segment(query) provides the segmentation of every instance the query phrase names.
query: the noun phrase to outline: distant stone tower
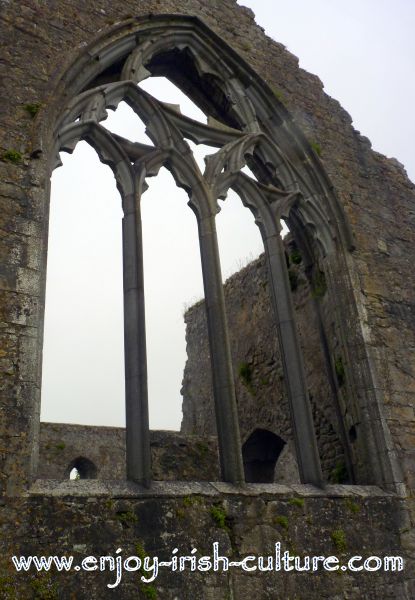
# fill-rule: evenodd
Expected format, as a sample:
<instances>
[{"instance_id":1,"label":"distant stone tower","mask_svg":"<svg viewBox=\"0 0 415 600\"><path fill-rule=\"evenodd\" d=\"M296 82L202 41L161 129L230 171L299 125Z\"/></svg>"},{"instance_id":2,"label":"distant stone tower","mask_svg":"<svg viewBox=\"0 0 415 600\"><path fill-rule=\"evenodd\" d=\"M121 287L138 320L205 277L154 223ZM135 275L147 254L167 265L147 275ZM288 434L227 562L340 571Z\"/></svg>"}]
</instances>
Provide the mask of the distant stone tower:
<instances>
[{"instance_id":1,"label":"distant stone tower","mask_svg":"<svg viewBox=\"0 0 415 600\"><path fill-rule=\"evenodd\" d=\"M5 598L138 598L189 599L362 598L414 598L414 448L415 344L414 333L415 191L400 164L370 150L370 142L353 129L349 115L324 92L320 80L298 68L298 60L256 26L252 12L230 0L155 0L1 2L2 71L0 148L1 244L1 406L0 482L1 560L0 595ZM124 294L126 374L126 480L92 479L100 469L84 454L85 480L71 482L38 478L40 393L50 177L62 151L71 152L80 140L87 141L114 173L123 203ZM209 352L221 478L220 482L192 481L155 482L151 466L148 420L140 199L146 188L145 178L156 174L165 165L185 190L197 219L204 281ZM282 392L301 484L282 485L267 482L270 465L286 440L257 422L249 442L249 423L239 417L235 378L255 390L258 385L248 354L234 369L215 229L217 202L232 187L254 215L263 237L272 327L279 342L271 378ZM317 404L307 380L310 349L299 337L284 246L279 233L281 218L286 219L308 283L330 397ZM140 90L137 84L144 78L163 74L179 87L209 116L208 126L189 120ZM346 485L325 485L330 470L318 441L318 413L333 413L344 461ZM102 124L107 108L114 108L124 99L145 123L153 145L138 144L109 133ZM307 575L278 568L275 543L293 555L337 556L344 567L338 578L325 569ZM270 571L240 567L191 569L191 557L212 556L214 541L219 543L221 555L238 564L246 556L272 556ZM72 555L78 570L16 571L11 556ZM203 175L193 160L186 139L216 147ZM168 563L150 584L142 580L145 554ZM347 560L352 556L370 557L369 572L352 570ZM384 556L404 557L404 570L385 569ZM125 571L114 593L115 571L110 569L118 555ZM175 571L171 557L174 549L188 559ZM103 556L112 557L102 569L87 569ZM199 457L210 450L199 439ZM240 171L248 163L254 178ZM270 414L272 404L261 404Z\"/></svg>"}]
</instances>

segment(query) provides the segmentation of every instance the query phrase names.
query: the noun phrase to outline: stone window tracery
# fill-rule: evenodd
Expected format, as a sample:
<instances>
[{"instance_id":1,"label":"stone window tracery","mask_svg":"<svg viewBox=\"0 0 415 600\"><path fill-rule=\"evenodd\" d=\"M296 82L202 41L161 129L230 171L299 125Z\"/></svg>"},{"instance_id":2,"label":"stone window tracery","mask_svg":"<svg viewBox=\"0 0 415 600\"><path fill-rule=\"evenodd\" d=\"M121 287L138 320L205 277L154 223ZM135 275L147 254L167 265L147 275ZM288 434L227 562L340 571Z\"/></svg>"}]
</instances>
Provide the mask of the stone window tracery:
<instances>
[{"instance_id":1,"label":"stone window tracery","mask_svg":"<svg viewBox=\"0 0 415 600\"><path fill-rule=\"evenodd\" d=\"M227 62L207 37L195 32L192 20L165 24L162 17L120 40L103 45L75 77L77 93L67 105L55 133L55 157L61 151L72 152L79 140L85 140L96 150L102 162L112 168L122 198L123 224L127 477L148 486L151 479L147 389L143 264L140 201L147 188L146 178L155 176L163 165L170 170L177 185L187 192L190 206L197 219L207 315L214 395L222 477L226 481L236 483L244 481L244 474L215 221L219 208L217 199L224 199L231 187L251 211L261 232L268 264L272 299L288 395L300 474L303 482L323 485L300 348L297 337L284 252L280 232L283 217L291 226L305 229L324 255L334 251L342 217L336 204L326 193L302 139L294 145L283 119L284 109L271 99L270 91L259 86L230 58ZM165 75L191 98L208 116L207 124L192 120L139 88L138 83L147 77ZM109 131L101 124L110 109L116 109L120 102L126 102L146 125L146 132L153 145L135 142ZM207 157L204 172L199 168L187 140L215 148L216 152ZM346 226L341 229L344 243L351 244ZM251 174L242 171L248 165ZM59 165L58 157L52 167Z\"/></svg>"}]
</instances>

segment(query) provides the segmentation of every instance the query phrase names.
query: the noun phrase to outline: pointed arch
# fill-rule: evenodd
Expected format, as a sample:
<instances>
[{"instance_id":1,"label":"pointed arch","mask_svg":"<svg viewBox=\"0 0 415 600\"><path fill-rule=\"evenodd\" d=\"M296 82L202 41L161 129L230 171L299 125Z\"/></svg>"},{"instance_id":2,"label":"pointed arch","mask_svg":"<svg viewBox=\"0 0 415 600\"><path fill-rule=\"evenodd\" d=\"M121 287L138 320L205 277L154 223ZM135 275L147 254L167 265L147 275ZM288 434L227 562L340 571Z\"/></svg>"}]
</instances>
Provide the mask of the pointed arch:
<instances>
[{"instance_id":1,"label":"pointed arch","mask_svg":"<svg viewBox=\"0 0 415 600\"><path fill-rule=\"evenodd\" d=\"M261 429L255 429L249 436L244 443L242 449L243 458L244 462L245 478L247 482L256 483L273 483L275 470L278 459L286 443L282 438L269 430Z\"/></svg>"},{"instance_id":2,"label":"pointed arch","mask_svg":"<svg viewBox=\"0 0 415 600\"><path fill-rule=\"evenodd\" d=\"M34 141L35 154L43 148L53 149L48 155L49 170L53 167L57 147L67 147L86 136L99 147L103 160L112 165L118 184L123 191L126 233L129 240L127 267L133 293L126 305L139 337L145 336L142 276L134 270L140 259L139 204L140 186L144 190L146 174L164 164L170 169L177 183L189 193L190 203L198 218L206 288L213 286L210 322L210 338L215 372L220 372L216 389L218 413L224 405L230 409L218 418L222 424L228 419L234 423L230 444L226 432L222 431L222 469L229 481L240 481L241 460L235 416L235 403L223 306L223 295L218 286L219 263L214 219L217 211L217 195L225 195L227 187L235 187L251 208L270 242L277 244L274 231L278 230L277 217L284 216L293 232L307 247L313 262L327 257L327 282L336 291L335 261L344 268L342 287L349 292L348 319L358 322L356 301L351 290L349 252L353 250L354 243L347 219L320 160L281 102L277 99L270 88L241 58L197 18L177 15L152 15L125 21L100 34L91 44L79 50L79 57L56 82L55 99L44 113L45 120ZM371 464L367 471L372 472L374 481L391 485L402 480L391 453L381 452L387 435L376 402L362 399L360 408L370 451ZM179 115L142 92L137 92L136 83L149 75L167 75L212 118L206 126ZM112 108L124 99L145 121L156 150L112 135L111 145L99 124L107 108ZM217 171L213 181L203 176L193 161L183 135L221 149L232 144L240 150L231 150L227 181ZM286 291L288 285L280 250L275 247L269 251L271 270L287 301L286 308L293 313ZM145 344L141 349L136 345L136 361L142 366L134 372L134 385L145 395ZM136 448L140 457L147 452L146 467L140 467L133 478L147 482L149 473L148 438L143 430L142 440ZM246 162L258 180L253 201L247 184L238 172ZM321 484L317 459L313 457L302 480ZM308 397L301 376L300 385L291 378L292 397ZM368 352L365 348L366 384L375 387ZM300 411L299 421L294 428L300 441L303 426L309 431L309 423L301 424L304 411ZM132 413L135 420L146 410L139 401ZM349 352L348 332L344 332L343 347ZM351 391L358 397L359 381ZM301 372L301 363L297 359L297 370ZM359 343L365 343L358 331ZM281 300L280 291L274 294ZM279 195L277 203L271 199Z\"/></svg>"}]
</instances>

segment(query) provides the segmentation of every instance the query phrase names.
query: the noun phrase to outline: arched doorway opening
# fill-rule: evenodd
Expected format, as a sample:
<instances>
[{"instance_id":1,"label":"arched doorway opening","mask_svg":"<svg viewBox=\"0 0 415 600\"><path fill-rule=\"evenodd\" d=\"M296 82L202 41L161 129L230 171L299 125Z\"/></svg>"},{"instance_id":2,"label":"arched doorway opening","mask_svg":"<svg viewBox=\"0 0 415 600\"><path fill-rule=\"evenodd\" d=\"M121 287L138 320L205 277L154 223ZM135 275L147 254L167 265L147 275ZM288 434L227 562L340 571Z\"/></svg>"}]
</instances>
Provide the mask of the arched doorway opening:
<instances>
[{"instance_id":1,"label":"arched doorway opening","mask_svg":"<svg viewBox=\"0 0 415 600\"><path fill-rule=\"evenodd\" d=\"M274 482L275 470L278 459L286 443L282 438L270 431L262 429L256 429L250 435L243 445L242 450L245 478L246 482L255 483L270 483Z\"/></svg>"},{"instance_id":2,"label":"arched doorway opening","mask_svg":"<svg viewBox=\"0 0 415 600\"><path fill-rule=\"evenodd\" d=\"M73 460L69 465L66 471L66 477L72 480L85 479L97 479L97 468L95 464L89 459L83 456L80 456Z\"/></svg>"}]
</instances>

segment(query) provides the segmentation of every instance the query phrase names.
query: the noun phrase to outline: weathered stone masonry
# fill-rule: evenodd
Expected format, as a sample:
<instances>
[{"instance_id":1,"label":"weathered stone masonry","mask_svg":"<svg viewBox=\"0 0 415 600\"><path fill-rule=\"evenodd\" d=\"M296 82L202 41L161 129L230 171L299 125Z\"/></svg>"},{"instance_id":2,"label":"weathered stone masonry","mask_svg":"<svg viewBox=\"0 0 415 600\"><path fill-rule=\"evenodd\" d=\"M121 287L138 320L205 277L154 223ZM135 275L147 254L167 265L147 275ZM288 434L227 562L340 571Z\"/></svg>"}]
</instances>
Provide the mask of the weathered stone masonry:
<instances>
[{"instance_id":1,"label":"weathered stone masonry","mask_svg":"<svg viewBox=\"0 0 415 600\"><path fill-rule=\"evenodd\" d=\"M103 480L126 480L125 452L125 428L99 427L81 425L50 423L41 423L40 434L40 455L38 475L39 479L63 480L68 479L71 469L76 466L81 458L91 462L95 470L92 478ZM155 481L215 481L220 479L218 460L217 441L216 437L183 435L177 432L167 431L151 431L150 437L151 445L153 477Z\"/></svg>"},{"instance_id":2,"label":"weathered stone masonry","mask_svg":"<svg viewBox=\"0 0 415 600\"><path fill-rule=\"evenodd\" d=\"M188 552L190 544L205 550L215 538L231 556L270 551L278 539L298 554L402 554L408 562L404 573L314 574L311 588L309 574L196 574L161 574L159 581L145 592L135 577L127 577L116 593L118 598L149 597L194 599L249 598L388 598L411 599L414 595L414 415L415 376L414 301L414 187L399 164L371 150L369 141L353 129L349 115L325 93L318 78L298 68L298 61L283 46L267 38L249 11L230 0L203 2L197 0L97 2L24 0L20 3L0 1L1 76L0 99L0 289L0 367L1 371L0 422L0 524L1 566L0 597L17 597L96 598L115 597L99 572L84 578L72 573L41 577L13 572L9 558L11 554L113 554L119 546L129 555L142 549L168 557L173 546ZM75 88L93 62L97 69L105 57L93 53L102 40L121 41L125 35L157 21L161 14L169 15L173 25L181 21L177 15L198 17L186 22L240 66L245 95L258 93L272 116L263 127L272 129L283 156L314 192L303 205L291 207L288 220L312 281L324 272L327 289L317 308L322 332L330 345L331 376L339 359L343 362L345 382L337 392L336 405L347 436L343 438L356 481L371 487L335 486L322 490L305 485L236 487L225 484L156 483L148 491L131 482L89 481L71 482L37 481L42 338L50 173L55 129L65 106L80 90ZM311 215L323 226L313 230Z\"/></svg>"},{"instance_id":3,"label":"weathered stone masonry","mask_svg":"<svg viewBox=\"0 0 415 600\"><path fill-rule=\"evenodd\" d=\"M298 479L288 406L284 388L284 378L273 319L265 260L263 256L228 279L225 285L225 295L229 324L237 400L242 440L246 440L255 429L271 431L289 443L285 453L278 460L275 476L277 481L294 482ZM301 343L305 359L306 372L318 445L325 480L336 480L342 472L345 480L347 471L343 445L338 431L340 426L334 408L334 400L327 373L330 366L326 365L320 342L318 327L313 309L315 299L301 264L296 264L291 261L290 268L294 302ZM182 391L183 397L183 414L182 431L186 433L212 435L215 431L213 412L204 306L201 302L189 309L185 316L188 360L185 368ZM286 244L287 255L301 257Z\"/></svg>"}]
</instances>

